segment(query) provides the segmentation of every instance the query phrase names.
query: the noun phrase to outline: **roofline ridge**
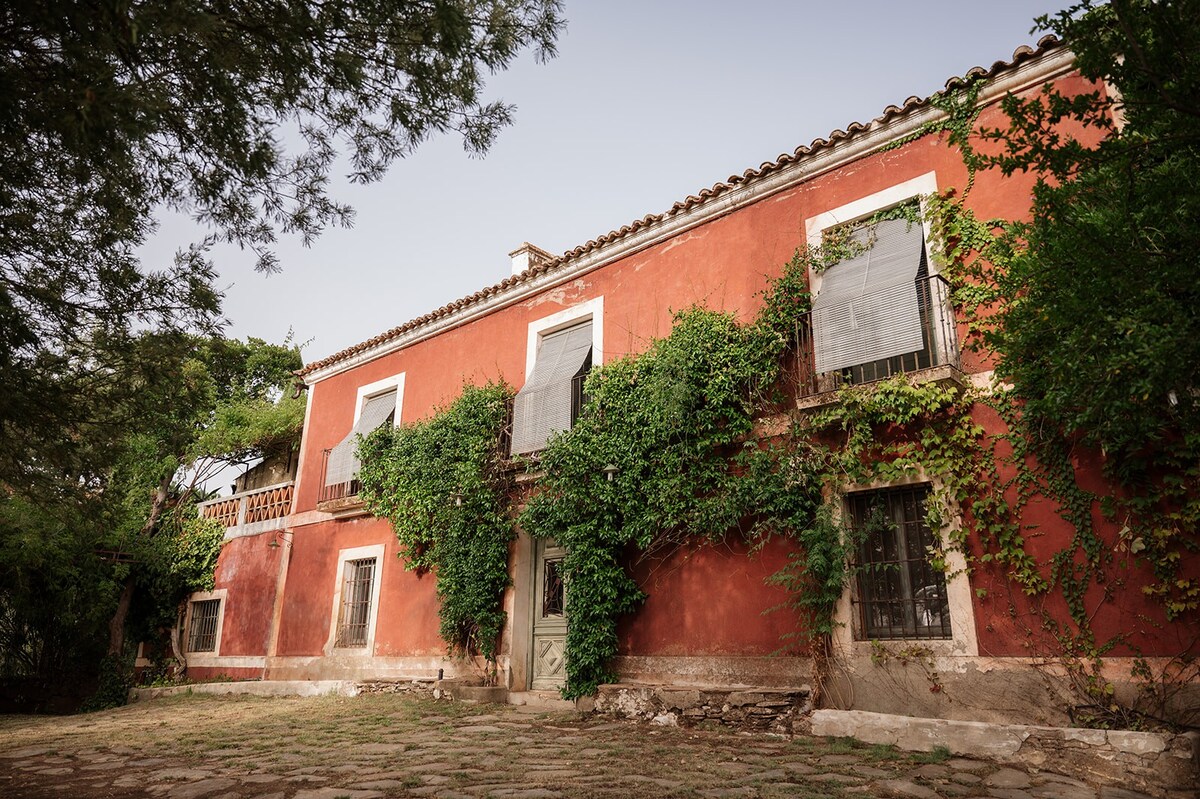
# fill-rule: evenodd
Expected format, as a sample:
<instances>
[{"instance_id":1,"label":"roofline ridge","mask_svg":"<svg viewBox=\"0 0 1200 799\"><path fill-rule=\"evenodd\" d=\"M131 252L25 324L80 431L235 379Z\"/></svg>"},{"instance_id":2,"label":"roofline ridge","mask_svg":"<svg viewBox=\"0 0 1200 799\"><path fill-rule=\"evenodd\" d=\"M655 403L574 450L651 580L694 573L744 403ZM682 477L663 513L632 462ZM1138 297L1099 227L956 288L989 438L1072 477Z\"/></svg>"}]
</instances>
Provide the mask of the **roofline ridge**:
<instances>
[{"instance_id":1,"label":"roofline ridge","mask_svg":"<svg viewBox=\"0 0 1200 799\"><path fill-rule=\"evenodd\" d=\"M517 285L547 282L539 279L560 268L629 237L647 226L662 223L711 203L733 190L749 188L785 168L885 126L895 124L902 118L929 107L929 97L909 96L900 107L890 105L868 123L852 122L846 130L836 129L825 138L816 138L808 145L800 145L791 154L783 153L773 161L764 162L757 168L747 168L742 174L700 189L659 214L651 213L572 248L545 262L453 301L366 340L311 363L296 372L297 377L305 378L321 373L308 382L316 382L344 370L329 368L346 361L353 361L343 369L388 353L382 351L365 358L354 357L369 352L433 322L502 294ZM952 76L936 94L957 88L972 79L990 79L1066 45L1052 34L1040 38L1034 48L1026 45L1017 46L1010 61L996 61L988 70L976 65L961 76Z\"/></svg>"}]
</instances>

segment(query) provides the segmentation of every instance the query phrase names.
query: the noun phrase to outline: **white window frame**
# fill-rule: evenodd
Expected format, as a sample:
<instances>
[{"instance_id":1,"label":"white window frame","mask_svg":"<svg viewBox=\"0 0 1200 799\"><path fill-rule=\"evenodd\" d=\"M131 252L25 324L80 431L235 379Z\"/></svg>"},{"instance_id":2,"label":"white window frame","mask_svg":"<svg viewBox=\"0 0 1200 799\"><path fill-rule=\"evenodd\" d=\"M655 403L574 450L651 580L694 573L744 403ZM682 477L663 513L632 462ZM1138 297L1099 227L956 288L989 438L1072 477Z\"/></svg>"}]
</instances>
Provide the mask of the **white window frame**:
<instances>
[{"instance_id":1,"label":"white window frame","mask_svg":"<svg viewBox=\"0 0 1200 799\"><path fill-rule=\"evenodd\" d=\"M968 568L963 552L951 542L957 539L962 527L961 511L955 504L946 509L945 523L940 530L932 531L940 537L946 564L946 589L951 631L951 638L889 639L877 642L864 637L859 616L854 609L854 601L857 597L858 583L855 575L851 575L835 609L832 641L836 651L847 653L857 657L870 657L874 643L881 643L885 646L918 646L936 656L978 656L978 640L975 625L973 597ZM926 476L921 469L906 479L863 484L844 484L833 499L835 514L839 519L845 519L848 512L846 498L848 494L908 487L924 484L930 487L930 498L942 495L943 480Z\"/></svg>"},{"instance_id":2,"label":"white window frame","mask_svg":"<svg viewBox=\"0 0 1200 799\"><path fill-rule=\"evenodd\" d=\"M395 397L395 406L392 413L393 427L398 427L401 423L404 390L406 373L403 372L357 387L353 416L347 436L352 433L364 410L367 400L394 391ZM346 441L345 436L324 452L320 477L321 493L330 485L343 485L339 482L332 484L328 483L329 466L327 458L333 450ZM309 395L310 406L306 408L306 425L311 407L312 391Z\"/></svg>"},{"instance_id":3,"label":"white window frame","mask_svg":"<svg viewBox=\"0 0 1200 799\"><path fill-rule=\"evenodd\" d=\"M358 387L354 414L350 429L358 422L366 402L369 399L394 389L396 396L396 405L393 417L393 426L398 427L401 422L401 416L406 373L402 372L395 375Z\"/></svg>"},{"instance_id":4,"label":"white window frame","mask_svg":"<svg viewBox=\"0 0 1200 799\"><path fill-rule=\"evenodd\" d=\"M600 296L529 323L527 337L527 352L525 376L526 380L530 377L536 365L541 339L546 335L590 321L592 326L592 366L599 366L603 360L603 296Z\"/></svg>"},{"instance_id":5,"label":"white window frame","mask_svg":"<svg viewBox=\"0 0 1200 799\"><path fill-rule=\"evenodd\" d=\"M931 279L940 273L937 261L929 247L932 235L931 226L926 216L925 197L938 193L937 174L931 171L806 219L805 226L808 247L813 248L823 245L826 230L863 220L874 214L914 200L918 202L921 212L923 241L926 249L928 274ZM939 361L933 364L934 368L945 365L942 359L950 355L949 363L957 364L960 353L952 312L937 301L931 307L931 326L937 339L934 344L939 354ZM819 296L824 275L809 265L808 282L810 293L813 297Z\"/></svg>"},{"instance_id":6,"label":"white window frame","mask_svg":"<svg viewBox=\"0 0 1200 799\"><path fill-rule=\"evenodd\" d=\"M189 660L201 658L211 658L218 657L220 653L223 631L223 623L228 589L222 588L207 592L195 592L189 595L183 631L183 650L185 655ZM216 624L214 650L190 651L188 647L190 641L193 618L194 603L215 600L219 601Z\"/></svg>"},{"instance_id":7,"label":"white window frame","mask_svg":"<svg viewBox=\"0 0 1200 799\"><path fill-rule=\"evenodd\" d=\"M915 199L921 202L922 217L925 209L922 199L925 195L937 194L936 172L930 172L809 218L805 220L806 237L809 248L820 247L826 230L863 219L875 213ZM819 293L823 275L810 267L808 276L810 292L814 295ZM924 239L927 247L931 234L931 229L928 221L923 219L922 223ZM930 276L938 273L934 257L929 257L928 264Z\"/></svg>"},{"instance_id":8,"label":"white window frame","mask_svg":"<svg viewBox=\"0 0 1200 799\"><path fill-rule=\"evenodd\" d=\"M340 550L335 575L329 634L324 650L326 655L335 654L348 656L367 657L373 656L374 650L383 572L385 545L379 544ZM349 561L372 559L376 561L372 586L370 611L368 615L366 645L361 647L336 647L338 627L340 618L346 566Z\"/></svg>"}]
</instances>

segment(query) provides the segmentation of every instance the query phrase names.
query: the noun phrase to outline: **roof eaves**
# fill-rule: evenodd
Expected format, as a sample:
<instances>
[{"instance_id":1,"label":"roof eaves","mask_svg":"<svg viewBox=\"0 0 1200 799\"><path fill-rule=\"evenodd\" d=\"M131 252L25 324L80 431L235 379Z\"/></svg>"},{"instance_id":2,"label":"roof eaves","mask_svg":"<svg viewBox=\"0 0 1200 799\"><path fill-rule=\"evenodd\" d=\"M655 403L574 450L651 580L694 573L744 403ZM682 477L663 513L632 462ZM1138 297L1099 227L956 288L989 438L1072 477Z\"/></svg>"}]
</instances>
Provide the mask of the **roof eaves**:
<instances>
[{"instance_id":1,"label":"roof eaves","mask_svg":"<svg viewBox=\"0 0 1200 799\"><path fill-rule=\"evenodd\" d=\"M375 348L414 330L488 299L513 287L560 269L577 259L629 236L646 227L690 211L719 197L734 188L761 180L824 149L839 144L880 126L887 125L929 105L930 99L911 96L901 106L889 105L870 123L853 122L844 130L836 129L825 138L814 139L809 145L798 146L793 152L780 154L774 161L764 162L756 169L751 168L676 202L661 214L650 214L580 245L554 258L388 330L374 337L307 365L296 373L301 378ZM974 67L961 76L951 77L946 81L943 92L961 89L980 79L988 79L1063 46L1056 37L1048 35L1039 40L1036 47L1020 46L1009 61L996 60L990 68Z\"/></svg>"}]
</instances>

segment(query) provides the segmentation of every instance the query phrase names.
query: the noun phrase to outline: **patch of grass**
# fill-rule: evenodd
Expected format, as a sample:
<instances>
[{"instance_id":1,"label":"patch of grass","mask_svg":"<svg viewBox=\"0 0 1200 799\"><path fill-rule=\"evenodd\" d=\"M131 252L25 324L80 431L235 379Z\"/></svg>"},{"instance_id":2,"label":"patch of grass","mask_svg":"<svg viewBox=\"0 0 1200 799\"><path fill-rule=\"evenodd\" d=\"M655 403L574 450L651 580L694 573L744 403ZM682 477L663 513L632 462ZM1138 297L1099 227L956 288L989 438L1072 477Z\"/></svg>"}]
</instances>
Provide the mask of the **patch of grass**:
<instances>
[{"instance_id":1,"label":"patch of grass","mask_svg":"<svg viewBox=\"0 0 1200 799\"><path fill-rule=\"evenodd\" d=\"M856 751L859 747L859 743L856 739L849 737L826 737L826 744L828 753L833 754L848 754Z\"/></svg>"},{"instance_id":2,"label":"patch of grass","mask_svg":"<svg viewBox=\"0 0 1200 799\"><path fill-rule=\"evenodd\" d=\"M874 744L862 753L867 759L875 761L882 761L895 760L905 756L894 745L888 744Z\"/></svg>"},{"instance_id":3,"label":"patch of grass","mask_svg":"<svg viewBox=\"0 0 1200 799\"><path fill-rule=\"evenodd\" d=\"M952 757L952 753L947 747L938 745L930 752L918 752L910 754L909 758L912 763L935 764L944 762Z\"/></svg>"}]
</instances>

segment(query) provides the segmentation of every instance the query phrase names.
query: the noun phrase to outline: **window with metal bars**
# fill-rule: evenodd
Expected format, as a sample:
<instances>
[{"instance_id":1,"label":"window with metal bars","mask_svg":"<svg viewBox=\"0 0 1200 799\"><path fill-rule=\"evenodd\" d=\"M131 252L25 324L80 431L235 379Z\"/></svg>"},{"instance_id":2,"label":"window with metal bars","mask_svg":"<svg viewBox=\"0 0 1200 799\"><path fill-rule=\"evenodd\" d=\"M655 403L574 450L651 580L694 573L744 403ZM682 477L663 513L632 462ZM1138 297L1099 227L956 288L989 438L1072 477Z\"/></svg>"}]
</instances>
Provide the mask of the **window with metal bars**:
<instances>
[{"instance_id":1,"label":"window with metal bars","mask_svg":"<svg viewBox=\"0 0 1200 799\"><path fill-rule=\"evenodd\" d=\"M375 557L345 562L340 610L335 647L363 647L367 646L376 561Z\"/></svg>"},{"instance_id":2,"label":"window with metal bars","mask_svg":"<svg viewBox=\"0 0 1200 799\"><path fill-rule=\"evenodd\" d=\"M952 637L944 573L932 566L930 552L941 543L939 537L926 523L925 503L929 494L929 486L923 485L851 494L848 501L852 522L859 538L856 568L857 596L854 600L860 621L858 637L864 639L943 639Z\"/></svg>"},{"instance_id":3,"label":"window with metal bars","mask_svg":"<svg viewBox=\"0 0 1200 799\"><path fill-rule=\"evenodd\" d=\"M221 599L210 599L191 602L190 626L188 632L188 639L187 652L212 652L216 650L217 630Z\"/></svg>"},{"instance_id":4,"label":"window with metal bars","mask_svg":"<svg viewBox=\"0 0 1200 799\"><path fill-rule=\"evenodd\" d=\"M543 603L542 614L543 618L564 616L565 610L565 586L561 571L562 559L545 560L543 579Z\"/></svg>"}]
</instances>

